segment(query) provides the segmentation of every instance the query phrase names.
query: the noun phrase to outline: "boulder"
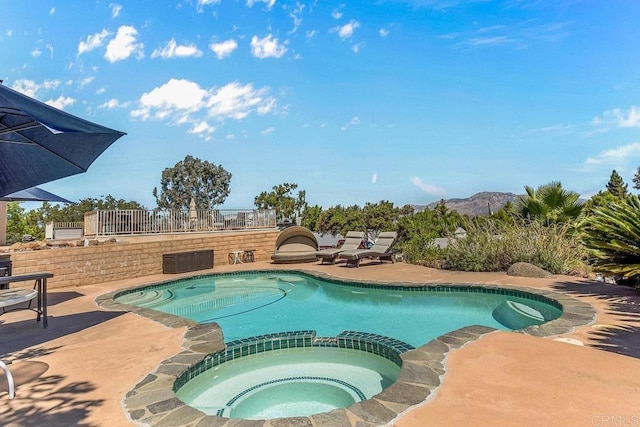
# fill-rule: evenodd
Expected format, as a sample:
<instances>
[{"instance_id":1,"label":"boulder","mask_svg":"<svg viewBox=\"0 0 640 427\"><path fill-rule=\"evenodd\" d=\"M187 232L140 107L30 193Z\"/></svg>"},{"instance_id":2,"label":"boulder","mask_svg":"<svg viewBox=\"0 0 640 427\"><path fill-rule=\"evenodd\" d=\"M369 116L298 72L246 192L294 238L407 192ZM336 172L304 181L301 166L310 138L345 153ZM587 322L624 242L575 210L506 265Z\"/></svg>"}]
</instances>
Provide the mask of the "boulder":
<instances>
[{"instance_id":1,"label":"boulder","mask_svg":"<svg viewBox=\"0 0 640 427\"><path fill-rule=\"evenodd\" d=\"M513 276L527 277L536 278L546 278L553 277L551 273L535 265L529 263L523 262L517 262L509 267L507 274Z\"/></svg>"}]
</instances>

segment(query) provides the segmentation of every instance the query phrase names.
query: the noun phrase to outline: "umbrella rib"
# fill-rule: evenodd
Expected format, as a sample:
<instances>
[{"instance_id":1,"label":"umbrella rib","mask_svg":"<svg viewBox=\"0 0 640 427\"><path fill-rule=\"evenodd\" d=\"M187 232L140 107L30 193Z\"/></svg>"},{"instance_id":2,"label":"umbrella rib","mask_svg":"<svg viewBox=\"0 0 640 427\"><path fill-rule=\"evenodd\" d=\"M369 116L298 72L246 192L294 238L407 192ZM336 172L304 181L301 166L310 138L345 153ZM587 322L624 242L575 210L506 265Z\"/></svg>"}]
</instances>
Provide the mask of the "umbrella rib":
<instances>
[{"instance_id":1,"label":"umbrella rib","mask_svg":"<svg viewBox=\"0 0 640 427\"><path fill-rule=\"evenodd\" d=\"M12 127L7 127L4 129L0 130L0 135L11 133L17 133L17 132L26 130L39 127L44 125L37 122L33 121L32 122Z\"/></svg>"},{"instance_id":2,"label":"umbrella rib","mask_svg":"<svg viewBox=\"0 0 640 427\"><path fill-rule=\"evenodd\" d=\"M0 142L5 143L23 144L26 145L34 144L45 150L67 163L77 168L82 171L86 171L86 168L83 167L74 162L73 162L44 146L36 142L32 139L22 134L17 130L11 132L16 133L29 142L13 141L0 138ZM37 125L19 129L20 131L44 125L40 124ZM5 134L9 132L4 132ZM34 121L35 123L39 122ZM0 132L1 135L3 132Z\"/></svg>"}]
</instances>

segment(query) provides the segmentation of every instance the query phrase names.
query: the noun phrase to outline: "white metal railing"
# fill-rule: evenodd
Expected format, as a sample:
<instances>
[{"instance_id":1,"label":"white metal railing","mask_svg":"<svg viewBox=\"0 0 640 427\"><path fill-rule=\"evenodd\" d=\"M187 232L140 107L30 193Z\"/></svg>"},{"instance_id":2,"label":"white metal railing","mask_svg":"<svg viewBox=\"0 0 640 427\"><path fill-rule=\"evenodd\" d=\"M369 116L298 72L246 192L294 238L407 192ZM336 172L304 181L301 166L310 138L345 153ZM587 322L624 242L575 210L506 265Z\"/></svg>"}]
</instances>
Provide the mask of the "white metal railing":
<instances>
[{"instance_id":1,"label":"white metal railing","mask_svg":"<svg viewBox=\"0 0 640 427\"><path fill-rule=\"evenodd\" d=\"M276 217L275 210L191 210L187 211L171 210L98 210L84 213L84 236L88 237L169 233L256 229L276 227Z\"/></svg>"}]
</instances>

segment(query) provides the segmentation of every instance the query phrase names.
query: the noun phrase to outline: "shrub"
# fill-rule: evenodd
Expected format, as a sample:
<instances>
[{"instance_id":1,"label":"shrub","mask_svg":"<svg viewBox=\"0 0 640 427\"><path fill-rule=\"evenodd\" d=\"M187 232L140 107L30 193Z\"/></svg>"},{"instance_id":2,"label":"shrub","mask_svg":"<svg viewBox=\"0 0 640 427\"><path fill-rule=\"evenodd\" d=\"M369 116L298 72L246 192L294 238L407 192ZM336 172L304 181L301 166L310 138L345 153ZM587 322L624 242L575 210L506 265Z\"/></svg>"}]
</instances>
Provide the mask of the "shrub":
<instances>
[{"instance_id":1,"label":"shrub","mask_svg":"<svg viewBox=\"0 0 640 427\"><path fill-rule=\"evenodd\" d=\"M640 200L635 194L624 199L594 208L593 212L581 222L580 227L585 245L589 248L592 261L596 270L605 274L627 278L638 278L640 274Z\"/></svg>"},{"instance_id":2,"label":"shrub","mask_svg":"<svg viewBox=\"0 0 640 427\"><path fill-rule=\"evenodd\" d=\"M479 225L472 223L467 224L467 237L458 240L448 248L444 265L447 269L467 271L505 271L513 264L517 262L528 262L556 274L568 274L572 273L584 265L584 248L569 224L563 223L545 225L538 221L524 221L498 226L489 222Z\"/></svg>"}]
</instances>

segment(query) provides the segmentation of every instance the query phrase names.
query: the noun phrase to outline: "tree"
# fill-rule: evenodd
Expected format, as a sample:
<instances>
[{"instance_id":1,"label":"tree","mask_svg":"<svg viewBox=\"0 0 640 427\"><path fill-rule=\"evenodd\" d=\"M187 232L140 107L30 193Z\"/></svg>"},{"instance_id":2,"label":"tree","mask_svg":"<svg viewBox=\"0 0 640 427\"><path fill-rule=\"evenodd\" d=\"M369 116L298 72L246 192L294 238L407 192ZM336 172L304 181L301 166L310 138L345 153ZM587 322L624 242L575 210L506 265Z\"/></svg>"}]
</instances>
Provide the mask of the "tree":
<instances>
[{"instance_id":1,"label":"tree","mask_svg":"<svg viewBox=\"0 0 640 427\"><path fill-rule=\"evenodd\" d=\"M614 203L621 199L607 190L603 190L593 195L590 199L585 202L583 210L583 215L585 216L594 215L596 209L602 208L606 208L609 204Z\"/></svg>"},{"instance_id":2,"label":"tree","mask_svg":"<svg viewBox=\"0 0 640 427\"><path fill-rule=\"evenodd\" d=\"M633 186L634 189L640 190L640 168L639 166L634 175L633 180L634 185Z\"/></svg>"},{"instance_id":3,"label":"tree","mask_svg":"<svg viewBox=\"0 0 640 427\"><path fill-rule=\"evenodd\" d=\"M365 231L363 215L362 210L359 206L355 205L348 207L337 205L323 210L317 223L317 231L323 234L329 234L333 235L340 234L344 236L349 231Z\"/></svg>"},{"instance_id":4,"label":"tree","mask_svg":"<svg viewBox=\"0 0 640 427\"><path fill-rule=\"evenodd\" d=\"M7 223L6 228L7 234L6 239L9 244L21 241L24 235L30 235L38 238L38 230L32 225L27 222L24 210L20 205L19 202L7 202Z\"/></svg>"},{"instance_id":5,"label":"tree","mask_svg":"<svg viewBox=\"0 0 640 427\"><path fill-rule=\"evenodd\" d=\"M618 275L628 278L638 278L640 274L640 199L635 194L623 199L619 198L606 206L601 206L594 208L593 215L586 216L579 225L585 245L590 249L596 271L611 275Z\"/></svg>"},{"instance_id":6,"label":"tree","mask_svg":"<svg viewBox=\"0 0 640 427\"><path fill-rule=\"evenodd\" d=\"M612 172L610 179L606 187L608 192L612 194L617 197L622 198L626 197L628 195L627 186L624 182L622 178L615 169Z\"/></svg>"},{"instance_id":7,"label":"tree","mask_svg":"<svg viewBox=\"0 0 640 427\"><path fill-rule=\"evenodd\" d=\"M525 186L527 196L520 196L517 203L517 209L521 217L539 220L546 224L568 222L577 218L582 211L583 206L579 201L579 194L575 192L564 190L560 182L552 182L548 184L540 186L536 190L529 186Z\"/></svg>"},{"instance_id":8,"label":"tree","mask_svg":"<svg viewBox=\"0 0 640 427\"><path fill-rule=\"evenodd\" d=\"M273 187L271 192L264 191L254 198L254 205L259 209L275 209L277 218L279 222L283 221L294 216L300 216L302 212L307 206L305 199L306 192L301 189L295 197L293 191L298 188L297 184L284 183Z\"/></svg>"},{"instance_id":9,"label":"tree","mask_svg":"<svg viewBox=\"0 0 640 427\"><path fill-rule=\"evenodd\" d=\"M161 185L159 194L157 188L153 188L153 195L156 199L157 207L165 209L188 209L192 198L194 200L197 209L212 209L217 205L222 204L230 193L230 182L232 175L221 166L186 155L185 159L176 163L174 167L165 169L162 173Z\"/></svg>"},{"instance_id":10,"label":"tree","mask_svg":"<svg viewBox=\"0 0 640 427\"><path fill-rule=\"evenodd\" d=\"M318 231L318 226L319 222L322 212L322 208L317 205L312 206L307 206L302 213L301 218L301 225L313 231Z\"/></svg>"},{"instance_id":11,"label":"tree","mask_svg":"<svg viewBox=\"0 0 640 427\"><path fill-rule=\"evenodd\" d=\"M376 235L379 231L394 231L397 227L396 223L400 214L400 209L395 207L394 204L388 201L380 201L378 204L366 203L362 210L365 230Z\"/></svg>"}]
</instances>

